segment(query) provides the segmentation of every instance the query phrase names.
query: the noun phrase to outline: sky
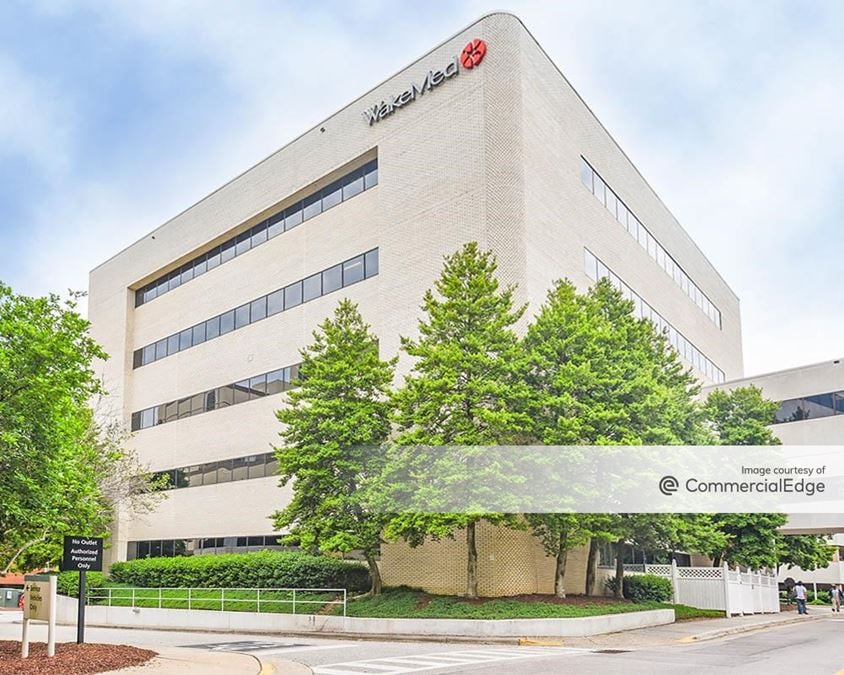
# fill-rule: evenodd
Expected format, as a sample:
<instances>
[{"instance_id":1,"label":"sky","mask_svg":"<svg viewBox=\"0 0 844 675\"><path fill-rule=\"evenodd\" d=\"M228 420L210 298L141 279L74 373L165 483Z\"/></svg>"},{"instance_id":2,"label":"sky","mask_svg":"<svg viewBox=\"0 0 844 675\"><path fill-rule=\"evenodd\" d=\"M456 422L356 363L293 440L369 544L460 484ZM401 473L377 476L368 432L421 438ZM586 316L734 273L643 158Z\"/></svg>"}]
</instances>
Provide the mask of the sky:
<instances>
[{"instance_id":1,"label":"sky","mask_svg":"<svg viewBox=\"0 0 844 675\"><path fill-rule=\"evenodd\" d=\"M834 294L844 255L844 3L671 0L484 3L471 0L444 2L195 1L97 2L58 0L6 0L0 4L0 280L28 296L87 289L89 270L260 160L484 14L503 8L519 16L741 299L746 374L754 374L844 357L844 301Z\"/></svg>"}]
</instances>

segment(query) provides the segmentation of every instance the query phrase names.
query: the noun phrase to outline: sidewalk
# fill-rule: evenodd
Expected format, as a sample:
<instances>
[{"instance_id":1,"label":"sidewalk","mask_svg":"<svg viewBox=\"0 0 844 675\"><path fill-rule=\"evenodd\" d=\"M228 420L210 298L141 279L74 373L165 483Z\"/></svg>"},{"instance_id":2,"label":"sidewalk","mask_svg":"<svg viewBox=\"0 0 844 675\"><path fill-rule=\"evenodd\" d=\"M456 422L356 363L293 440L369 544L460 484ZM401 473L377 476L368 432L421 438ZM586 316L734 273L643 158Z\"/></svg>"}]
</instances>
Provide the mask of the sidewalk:
<instances>
[{"instance_id":1,"label":"sidewalk","mask_svg":"<svg viewBox=\"0 0 844 675\"><path fill-rule=\"evenodd\" d=\"M777 614L749 615L727 618L701 619L623 632L582 638L566 638L552 643L572 647L635 649L661 646L689 644L757 630L779 627L800 622L809 622L827 617L828 613L817 611L807 616L801 616L793 612L784 612ZM533 640L525 639L520 644L550 645L553 641L540 639Z\"/></svg>"},{"instance_id":2,"label":"sidewalk","mask_svg":"<svg viewBox=\"0 0 844 675\"><path fill-rule=\"evenodd\" d=\"M258 675L261 671L261 662L252 656L240 653L207 651L196 649L169 647L154 647L160 655L151 661L139 666L107 672L101 675L122 675L128 673L142 673L146 675L185 675L201 673L205 675Z\"/></svg>"}]
</instances>

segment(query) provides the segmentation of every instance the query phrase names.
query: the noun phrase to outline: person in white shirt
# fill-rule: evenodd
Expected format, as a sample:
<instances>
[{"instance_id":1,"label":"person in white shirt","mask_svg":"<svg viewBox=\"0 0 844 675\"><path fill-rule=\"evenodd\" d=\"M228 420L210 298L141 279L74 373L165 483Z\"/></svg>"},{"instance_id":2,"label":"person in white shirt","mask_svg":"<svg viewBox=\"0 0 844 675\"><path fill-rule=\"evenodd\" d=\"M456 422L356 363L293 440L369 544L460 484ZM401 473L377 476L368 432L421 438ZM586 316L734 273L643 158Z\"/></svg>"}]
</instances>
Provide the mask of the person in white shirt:
<instances>
[{"instance_id":1,"label":"person in white shirt","mask_svg":"<svg viewBox=\"0 0 844 675\"><path fill-rule=\"evenodd\" d=\"M840 585L837 585L832 587L830 591L830 595L832 603L832 612L840 612L842 596L842 589Z\"/></svg>"},{"instance_id":2,"label":"person in white shirt","mask_svg":"<svg viewBox=\"0 0 844 675\"><path fill-rule=\"evenodd\" d=\"M807 601L807 590L801 581L798 582L793 589L793 594L796 601L797 602L798 614L807 614L806 599Z\"/></svg>"}]
</instances>

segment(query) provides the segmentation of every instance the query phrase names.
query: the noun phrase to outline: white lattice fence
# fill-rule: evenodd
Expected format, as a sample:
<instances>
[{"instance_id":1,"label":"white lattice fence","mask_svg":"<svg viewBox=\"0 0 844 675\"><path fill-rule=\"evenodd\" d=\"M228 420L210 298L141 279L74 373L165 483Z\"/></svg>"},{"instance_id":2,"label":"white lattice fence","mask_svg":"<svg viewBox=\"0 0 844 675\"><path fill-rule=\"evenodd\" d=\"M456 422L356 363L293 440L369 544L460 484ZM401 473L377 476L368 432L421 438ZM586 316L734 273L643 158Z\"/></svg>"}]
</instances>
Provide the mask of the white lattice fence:
<instances>
[{"instance_id":1,"label":"white lattice fence","mask_svg":"<svg viewBox=\"0 0 844 675\"><path fill-rule=\"evenodd\" d=\"M779 597L777 579L769 574L751 571L745 572L730 570L726 564L720 567L679 567L674 562L670 565L645 565L638 569L625 570L630 574L653 574L672 580L673 602L703 609L724 610L728 615L779 612Z\"/></svg>"}]
</instances>

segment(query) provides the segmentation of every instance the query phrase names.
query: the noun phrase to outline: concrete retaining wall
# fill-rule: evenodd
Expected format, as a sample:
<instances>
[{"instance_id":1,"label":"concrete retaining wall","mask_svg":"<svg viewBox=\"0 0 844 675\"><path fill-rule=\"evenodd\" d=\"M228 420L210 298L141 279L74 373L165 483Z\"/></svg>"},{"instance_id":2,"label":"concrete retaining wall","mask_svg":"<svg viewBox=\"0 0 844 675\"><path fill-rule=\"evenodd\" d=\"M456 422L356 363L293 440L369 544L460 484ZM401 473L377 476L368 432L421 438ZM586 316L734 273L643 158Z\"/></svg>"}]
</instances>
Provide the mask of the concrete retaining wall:
<instances>
[{"instance_id":1,"label":"concrete retaining wall","mask_svg":"<svg viewBox=\"0 0 844 675\"><path fill-rule=\"evenodd\" d=\"M486 620L458 619L394 619L301 615L172 609L90 606L86 609L86 624L99 626L178 629L235 632L268 633L307 633L412 636L416 635L450 637L576 637L602 634L674 623L674 610L666 609L577 618ZM77 608L76 599L59 596L58 601L57 621L64 624L75 624Z\"/></svg>"}]
</instances>

